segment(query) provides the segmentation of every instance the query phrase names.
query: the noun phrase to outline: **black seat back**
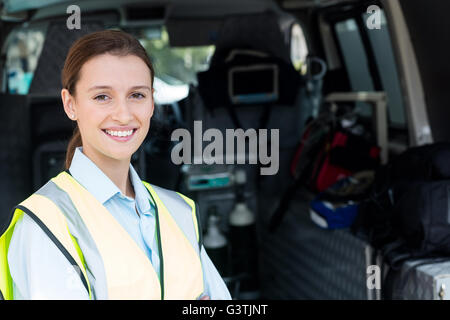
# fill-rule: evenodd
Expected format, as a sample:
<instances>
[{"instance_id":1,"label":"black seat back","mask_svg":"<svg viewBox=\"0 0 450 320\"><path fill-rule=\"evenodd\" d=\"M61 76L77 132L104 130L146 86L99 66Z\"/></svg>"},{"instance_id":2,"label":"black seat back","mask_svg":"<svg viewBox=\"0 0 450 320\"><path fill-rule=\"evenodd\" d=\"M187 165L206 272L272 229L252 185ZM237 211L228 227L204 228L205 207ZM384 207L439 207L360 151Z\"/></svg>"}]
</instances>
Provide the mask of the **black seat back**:
<instances>
[{"instance_id":1,"label":"black seat back","mask_svg":"<svg viewBox=\"0 0 450 320\"><path fill-rule=\"evenodd\" d=\"M32 81L30 85L29 94L59 96L61 88L61 73L67 53L72 44L79 38L86 34L104 29L104 23L92 21L84 21L80 30L69 30L66 25L66 20L52 22L48 27L43 47L34 74Z\"/></svg>"},{"instance_id":2,"label":"black seat back","mask_svg":"<svg viewBox=\"0 0 450 320\"><path fill-rule=\"evenodd\" d=\"M296 71L290 60L290 53L282 35L276 14L268 12L262 14L231 17L225 21L219 33L215 52L212 58L209 70L198 73L198 88L190 94L189 101L190 117L187 122L192 126L194 120L202 120L202 131L212 128L217 128L225 135L225 129L241 128L245 130L250 128L259 129L268 129L269 139L271 129L279 129L279 172L273 176L265 176L263 180L270 190L274 183L283 186L289 176L289 162L302 133L303 119L300 92L304 85L302 76ZM260 174L259 166L251 165L246 168L248 180L247 188L254 191L257 187ZM264 70L276 69L276 77L277 95L265 101L257 99L269 92L273 92L272 82L267 81L271 77L268 71L264 76ZM235 70L242 70L240 79L234 83L230 80ZM262 89L253 101L251 93L258 87ZM234 93L244 93L244 99L239 100ZM260 81L262 76L266 81Z\"/></svg>"},{"instance_id":3,"label":"black seat back","mask_svg":"<svg viewBox=\"0 0 450 320\"><path fill-rule=\"evenodd\" d=\"M23 95L13 95L0 93L0 108L2 116L4 120L0 128L0 207L0 233L9 223L10 215L12 208L32 193L32 174L30 162L31 155L30 122L28 102L29 98Z\"/></svg>"}]
</instances>

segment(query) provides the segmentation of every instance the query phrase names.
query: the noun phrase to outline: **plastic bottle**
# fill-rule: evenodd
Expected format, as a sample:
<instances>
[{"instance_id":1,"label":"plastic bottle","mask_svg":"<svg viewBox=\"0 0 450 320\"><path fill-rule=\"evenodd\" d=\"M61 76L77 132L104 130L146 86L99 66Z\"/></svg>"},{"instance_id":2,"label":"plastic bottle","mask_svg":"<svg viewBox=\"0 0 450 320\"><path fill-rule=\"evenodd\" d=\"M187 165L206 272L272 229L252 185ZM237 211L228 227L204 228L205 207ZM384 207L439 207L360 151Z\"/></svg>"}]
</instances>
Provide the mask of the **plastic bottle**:
<instances>
[{"instance_id":1,"label":"plastic bottle","mask_svg":"<svg viewBox=\"0 0 450 320\"><path fill-rule=\"evenodd\" d=\"M245 171L244 174L240 173L236 175L236 204L229 216L229 238L231 249L231 259L232 261L231 268L233 276L242 276L244 277L241 283L241 291L251 292L257 290L257 245L255 217L254 213L250 210L246 203L244 192L245 178Z\"/></svg>"},{"instance_id":2,"label":"plastic bottle","mask_svg":"<svg viewBox=\"0 0 450 320\"><path fill-rule=\"evenodd\" d=\"M207 232L203 238L203 244L210 258L221 275L221 276L225 276L227 272L228 260L228 243L226 238L221 231L219 225L220 219L217 213L217 208L214 206L208 209L208 217Z\"/></svg>"}]
</instances>

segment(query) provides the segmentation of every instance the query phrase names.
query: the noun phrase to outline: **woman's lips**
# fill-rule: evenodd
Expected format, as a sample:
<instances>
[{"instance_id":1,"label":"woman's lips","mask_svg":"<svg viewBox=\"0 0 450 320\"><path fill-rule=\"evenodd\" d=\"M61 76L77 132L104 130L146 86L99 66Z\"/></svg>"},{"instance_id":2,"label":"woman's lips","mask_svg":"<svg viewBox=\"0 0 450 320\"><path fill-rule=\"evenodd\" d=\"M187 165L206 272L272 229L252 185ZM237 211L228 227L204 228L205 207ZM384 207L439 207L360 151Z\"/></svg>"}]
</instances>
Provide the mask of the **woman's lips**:
<instances>
[{"instance_id":1,"label":"woman's lips","mask_svg":"<svg viewBox=\"0 0 450 320\"><path fill-rule=\"evenodd\" d=\"M114 130L102 129L103 132L110 138L116 141L121 142L126 142L132 139L138 129L122 130ZM117 135L113 135L110 133L119 133L124 134L130 131L132 131L132 133L128 135L122 135L124 136Z\"/></svg>"}]
</instances>

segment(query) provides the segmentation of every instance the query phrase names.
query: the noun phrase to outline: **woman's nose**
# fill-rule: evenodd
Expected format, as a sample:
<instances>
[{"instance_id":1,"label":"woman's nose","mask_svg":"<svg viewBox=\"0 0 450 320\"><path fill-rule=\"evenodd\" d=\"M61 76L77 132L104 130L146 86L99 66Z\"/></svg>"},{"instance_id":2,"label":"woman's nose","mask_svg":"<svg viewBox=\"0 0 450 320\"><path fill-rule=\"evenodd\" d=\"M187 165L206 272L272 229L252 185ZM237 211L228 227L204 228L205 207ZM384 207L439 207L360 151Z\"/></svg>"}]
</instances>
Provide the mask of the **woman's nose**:
<instances>
[{"instance_id":1,"label":"woman's nose","mask_svg":"<svg viewBox=\"0 0 450 320\"><path fill-rule=\"evenodd\" d=\"M126 124L130 122L132 120L133 116L130 110L130 108L126 101L122 101L117 104L117 105L112 115L112 119L122 124Z\"/></svg>"}]
</instances>

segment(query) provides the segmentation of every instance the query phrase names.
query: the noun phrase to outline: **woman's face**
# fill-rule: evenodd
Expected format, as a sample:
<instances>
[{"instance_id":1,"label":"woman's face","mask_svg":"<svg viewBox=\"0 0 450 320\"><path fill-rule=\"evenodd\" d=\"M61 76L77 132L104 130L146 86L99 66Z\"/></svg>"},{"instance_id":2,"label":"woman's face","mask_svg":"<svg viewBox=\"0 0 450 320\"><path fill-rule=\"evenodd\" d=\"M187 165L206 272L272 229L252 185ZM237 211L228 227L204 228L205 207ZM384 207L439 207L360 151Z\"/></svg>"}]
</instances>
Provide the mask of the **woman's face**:
<instances>
[{"instance_id":1,"label":"woman's face","mask_svg":"<svg viewBox=\"0 0 450 320\"><path fill-rule=\"evenodd\" d=\"M81 134L84 153L98 164L109 160L130 161L132 154L140 147L148 132L151 118L153 114L154 106L150 70L143 60L134 55L118 56L103 54L88 60L82 67L76 87L75 97L69 96L63 105L70 118L70 112L74 113ZM63 101L65 100L63 92Z\"/></svg>"}]
</instances>

